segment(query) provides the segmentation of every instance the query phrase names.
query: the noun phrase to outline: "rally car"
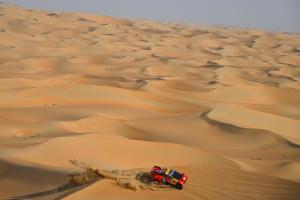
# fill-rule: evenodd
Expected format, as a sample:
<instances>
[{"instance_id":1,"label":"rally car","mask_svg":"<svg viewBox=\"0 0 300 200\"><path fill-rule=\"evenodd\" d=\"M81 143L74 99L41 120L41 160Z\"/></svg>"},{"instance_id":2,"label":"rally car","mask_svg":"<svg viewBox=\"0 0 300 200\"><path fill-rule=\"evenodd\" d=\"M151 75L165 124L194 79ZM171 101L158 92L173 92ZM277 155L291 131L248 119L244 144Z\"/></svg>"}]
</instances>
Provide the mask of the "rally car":
<instances>
[{"instance_id":1,"label":"rally car","mask_svg":"<svg viewBox=\"0 0 300 200\"><path fill-rule=\"evenodd\" d=\"M187 174L185 173L180 173L170 168L162 168L158 166L154 166L151 171L152 178L157 181L161 182L164 184L169 184L180 190L183 188L183 184L186 182L187 178Z\"/></svg>"}]
</instances>

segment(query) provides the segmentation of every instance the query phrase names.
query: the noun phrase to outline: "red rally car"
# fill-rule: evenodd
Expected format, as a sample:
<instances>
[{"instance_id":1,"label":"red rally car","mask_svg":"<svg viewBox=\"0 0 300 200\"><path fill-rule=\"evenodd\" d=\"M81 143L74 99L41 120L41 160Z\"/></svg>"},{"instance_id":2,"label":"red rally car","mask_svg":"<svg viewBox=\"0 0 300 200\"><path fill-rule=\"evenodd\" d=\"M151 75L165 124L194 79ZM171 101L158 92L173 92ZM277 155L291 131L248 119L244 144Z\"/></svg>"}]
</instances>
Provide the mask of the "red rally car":
<instances>
[{"instance_id":1,"label":"red rally car","mask_svg":"<svg viewBox=\"0 0 300 200\"><path fill-rule=\"evenodd\" d=\"M157 181L161 182L165 184L169 184L175 186L175 188L179 189L180 191L183 187L183 184L186 182L187 178L187 174L185 173L180 173L170 168L162 168L158 166L154 166L151 171L152 178Z\"/></svg>"}]
</instances>

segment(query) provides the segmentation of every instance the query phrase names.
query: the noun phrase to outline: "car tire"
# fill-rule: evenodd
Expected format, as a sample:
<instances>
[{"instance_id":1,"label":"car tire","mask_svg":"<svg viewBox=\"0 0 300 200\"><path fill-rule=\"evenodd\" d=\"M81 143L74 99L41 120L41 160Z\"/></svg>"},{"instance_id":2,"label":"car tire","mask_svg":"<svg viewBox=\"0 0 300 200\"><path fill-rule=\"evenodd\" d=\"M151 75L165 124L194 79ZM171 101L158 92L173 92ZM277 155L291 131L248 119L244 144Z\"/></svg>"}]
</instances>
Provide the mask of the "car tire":
<instances>
[{"instance_id":1,"label":"car tire","mask_svg":"<svg viewBox=\"0 0 300 200\"><path fill-rule=\"evenodd\" d=\"M179 183L178 182L175 186L176 189L181 190L183 189L183 185Z\"/></svg>"},{"instance_id":2,"label":"car tire","mask_svg":"<svg viewBox=\"0 0 300 200\"><path fill-rule=\"evenodd\" d=\"M165 176L162 180L162 183L166 185L167 183L166 177Z\"/></svg>"}]
</instances>

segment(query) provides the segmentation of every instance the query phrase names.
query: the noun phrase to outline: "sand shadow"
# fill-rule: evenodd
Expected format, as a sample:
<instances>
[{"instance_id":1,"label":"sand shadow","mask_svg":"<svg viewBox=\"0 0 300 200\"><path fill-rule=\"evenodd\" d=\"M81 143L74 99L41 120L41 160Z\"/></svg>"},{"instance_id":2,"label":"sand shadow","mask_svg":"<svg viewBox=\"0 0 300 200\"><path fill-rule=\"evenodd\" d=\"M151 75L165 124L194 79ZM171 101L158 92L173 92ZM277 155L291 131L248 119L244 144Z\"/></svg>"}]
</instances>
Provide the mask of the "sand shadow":
<instances>
[{"instance_id":1,"label":"sand shadow","mask_svg":"<svg viewBox=\"0 0 300 200\"><path fill-rule=\"evenodd\" d=\"M12 197L6 200L23 200L28 199L43 198L49 197L49 199L60 199L66 196L70 195L70 194L82 189L83 188L93 183L84 184L86 185L81 185L79 186L73 183L67 183L67 184L60 186L56 188L40 192L24 195Z\"/></svg>"}]
</instances>

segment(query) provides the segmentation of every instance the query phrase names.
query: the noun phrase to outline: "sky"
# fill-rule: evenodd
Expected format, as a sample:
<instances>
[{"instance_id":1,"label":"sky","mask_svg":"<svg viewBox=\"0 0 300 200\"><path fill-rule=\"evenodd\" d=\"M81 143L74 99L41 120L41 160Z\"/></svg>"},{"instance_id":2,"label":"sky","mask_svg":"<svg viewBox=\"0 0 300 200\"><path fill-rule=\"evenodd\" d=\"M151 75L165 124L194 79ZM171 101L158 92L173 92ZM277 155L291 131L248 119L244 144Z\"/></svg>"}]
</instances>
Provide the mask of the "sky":
<instances>
[{"instance_id":1,"label":"sky","mask_svg":"<svg viewBox=\"0 0 300 200\"><path fill-rule=\"evenodd\" d=\"M146 19L167 22L175 22L204 25L221 25L263 29L271 31L288 32L295 32L300 33L300 0L9 0L8 2L25 7L32 8L41 8L56 11L87 12L102 15L117 16L115 17Z\"/></svg>"}]
</instances>

